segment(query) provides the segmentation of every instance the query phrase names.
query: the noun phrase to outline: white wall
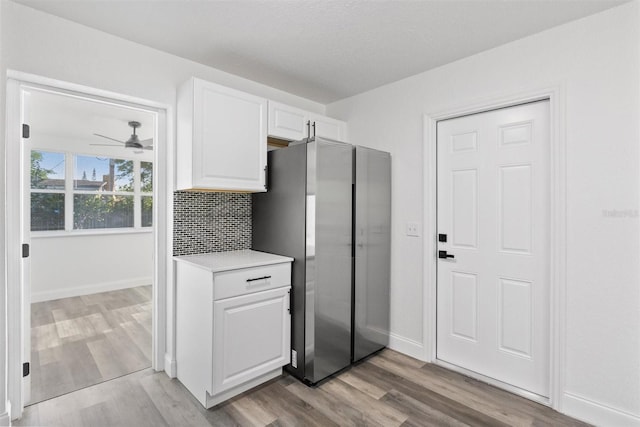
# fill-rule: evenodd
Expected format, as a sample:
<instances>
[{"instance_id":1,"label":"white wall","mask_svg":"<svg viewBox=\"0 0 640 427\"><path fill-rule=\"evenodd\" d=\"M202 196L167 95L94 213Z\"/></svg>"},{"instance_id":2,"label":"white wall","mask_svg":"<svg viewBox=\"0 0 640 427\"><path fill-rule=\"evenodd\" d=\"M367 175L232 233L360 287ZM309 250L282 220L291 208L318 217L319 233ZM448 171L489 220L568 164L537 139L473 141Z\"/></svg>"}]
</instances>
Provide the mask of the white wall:
<instances>
[{"instance_id":1,"label":"white wall","mask_svg":"<svg viewBox=\"0 0 640 427\"><path fill-rule=\"evenodd\" d=\"M0 1L0 38L2 45L0 60L0 76L3 80L7 69L20 71L145 99L175 107L176 88L189 77L194 76L324 115L325 107L321 104L187 60L112 36L102 32L55 17L9 1ZM6 384L4 373L0 371L0 379L3 385L0 389L0 423L6 396ZM0 326L6 321L6 304L1 304L0 309ZM0 350L0 366L5 366L6 350L2 344ZM0 327L0 343L6 343L4 328ZM4 114L0 114L0 129L4 135ZM172 336L167 335L167 348L173 347ZM4 111L5 97L0 98L0 112ZM0 219L4 214L4 196L0 208ZM175 133L168 135L170 145L175 139ZM0 292L0 303L4 302L4 293ZM175 117L169 116L170 125L175 122ZM0 279L5 287L5 279ZM169 289L169 299L173 292ZM5 188L2 184L2 196Z\"/></svg>"},{"instance_id":2,"label":"white wall","mask_svg":"<svg viewBox=\"0 0 640 427\"><path fill-rule=\"evenodd\" d=\"M422 240L405 236L404 228L407 221L420 221L423 214L423 115L472 104L481 99L502 96L561 84L566 92L567 194L567 320L564 410L568 413L594 422L611 425L640 425L640 327L639 190L640 46L639 3L633 2L613 9L500 47L327 106L328 114L348 121L351 141L392 152L393 162L392 327L395 345L417 355L421 354L425 308L422 304ZM602 210L633 210L627 217L606 217Z\"/></svg>"},{"instance_id":3,"label":"white wall","mask_svg":"<svg viewBox=\"0 0 640 427\"><path fill-rule=\"evenodd\" d=\"M57 237L33 237L31 247L31 266L32 302L37 302L66 297L151 284L153 261L153 236L150 231L135 233L80 235Z\"/></svg>"}]
</instances>

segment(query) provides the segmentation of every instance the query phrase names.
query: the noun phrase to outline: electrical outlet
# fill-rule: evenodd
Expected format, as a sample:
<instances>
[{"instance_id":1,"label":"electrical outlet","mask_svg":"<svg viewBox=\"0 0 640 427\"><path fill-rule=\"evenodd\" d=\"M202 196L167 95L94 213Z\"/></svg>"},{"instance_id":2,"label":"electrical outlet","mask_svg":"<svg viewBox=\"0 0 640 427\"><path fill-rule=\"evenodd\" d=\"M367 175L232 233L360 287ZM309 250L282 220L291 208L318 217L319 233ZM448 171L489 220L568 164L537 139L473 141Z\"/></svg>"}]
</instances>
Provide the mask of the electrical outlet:
<instances>
[{"instance_id":1,"label":"electrical outlet","mask_svg":"<svg viewBox=\"0 0 640 427\"><path fill-rule=\"evenodd\" d=\"M420 235L420 223L414 222L407 222L406 227L406 235L408 236L419 237Z\"/></svg>"}]
</instances>

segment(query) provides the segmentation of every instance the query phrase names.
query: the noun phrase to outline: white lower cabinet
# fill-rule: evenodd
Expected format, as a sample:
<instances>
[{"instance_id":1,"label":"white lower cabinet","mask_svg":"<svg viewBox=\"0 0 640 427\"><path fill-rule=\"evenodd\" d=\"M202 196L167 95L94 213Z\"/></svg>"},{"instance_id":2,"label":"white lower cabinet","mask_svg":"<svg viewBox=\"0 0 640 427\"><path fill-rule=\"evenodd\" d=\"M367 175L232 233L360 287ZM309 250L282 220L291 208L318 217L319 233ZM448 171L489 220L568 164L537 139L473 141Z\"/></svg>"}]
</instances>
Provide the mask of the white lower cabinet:
<instances>
[{"instance_id":1,"label":"white lower cabinet","mask_svg":"<svg viewBox=\"0 0 640 427\"><path fill-rule=\"evenodd\" d=\"M288 364L290 359L290 333L289 288L279 288L214 302L214 343L213 356L214 362L213 389L214 393L223 392Z\"/></svg>"},{"instance_id":2,"label":"white lower cabinet","mask_svg":"<svg viewBox=\"0 0 640 427\"><path fill-rule=\"evenodd\" d=\"M291 258L251 251L234 252L194 256L176 257L175 269L176 277L176 361L177 377L202 405L209 408L281 374L282 367L290 363L290 337L291 319L290 310Z\"/></svg>"}]
</instances>

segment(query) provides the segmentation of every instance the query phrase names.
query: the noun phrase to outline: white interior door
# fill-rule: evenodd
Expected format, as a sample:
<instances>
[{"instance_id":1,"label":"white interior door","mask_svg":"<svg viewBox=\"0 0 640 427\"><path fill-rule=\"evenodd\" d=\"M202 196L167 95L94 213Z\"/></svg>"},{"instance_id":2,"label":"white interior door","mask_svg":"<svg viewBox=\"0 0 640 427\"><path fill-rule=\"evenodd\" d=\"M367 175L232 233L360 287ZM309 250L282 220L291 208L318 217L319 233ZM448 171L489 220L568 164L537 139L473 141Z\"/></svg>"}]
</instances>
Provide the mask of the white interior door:
<instances>
[{"instance_id":1,"label":"white interior door","mask_svg":"<svg viewBox=\"0 0 640 427\"><path fill-rule=\"evenodd\" d=\"M549 397L549 251L550 245L549 216L550 209L549 146L549 101L541 101L438 122L437 127L438 167L438 194L437 217L439 255L437 269L437 359L544 397Z\"/></svg>"}]
</instances>

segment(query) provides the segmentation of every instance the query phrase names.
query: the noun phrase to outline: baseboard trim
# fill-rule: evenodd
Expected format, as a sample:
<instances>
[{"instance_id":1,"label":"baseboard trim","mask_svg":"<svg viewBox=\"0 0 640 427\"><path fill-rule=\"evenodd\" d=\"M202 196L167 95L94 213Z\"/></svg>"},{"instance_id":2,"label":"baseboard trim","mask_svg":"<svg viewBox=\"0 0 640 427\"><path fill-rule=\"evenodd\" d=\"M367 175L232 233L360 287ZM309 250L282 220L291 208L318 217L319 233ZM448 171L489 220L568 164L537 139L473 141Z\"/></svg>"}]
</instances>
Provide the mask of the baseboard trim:
<instances>
[{"instance_id":1,"label":"baseboard trim","mask_svg":"<svg viewBox=\"0 0 640 427\"><path fill-rule=\"evenodd\" d=\"M176 378L177 376L177 368L176 361L172 359L170 354L169 353L165 353L164 362L164 369L167 375L171 378Z\"/></svg>"},{"instance_id":2,"label":"baseboard trim","mask_svg":"<svg viewBox=\"0 0 640 427\"><path fill-rule=\"evenodd\" d=\"M632 427L640 426L640 416L628 413L581 396L567 392L563 395L562 412L572 417L597 425L609 426Z\"/></svg>"},{"instance_id":3,"label":"baseboard trim","mask_svg":"<svg viewBox=\"0 0 640 427\"><path fill-rule=\"evenodd\" d=\"M425 352L423 344L419 342L397 335L393 333L389 333L389 348L404 354L420 360L425 361Z\"/></svg>"},{"instance_id":4,"label":"baseboard trim","mask_svg":"<svg viewBox=\"0 0 640 427\"><path fill-rule=\"evenodd\" d=\"M51 291L32 292L31 299L32 302L40 302L58 299L92 294L129 288L152 284L152 277L143 277L141 278L129 279L125 280L108 282L78 287L63 288Z\"/></svg>"}]
</instances>

